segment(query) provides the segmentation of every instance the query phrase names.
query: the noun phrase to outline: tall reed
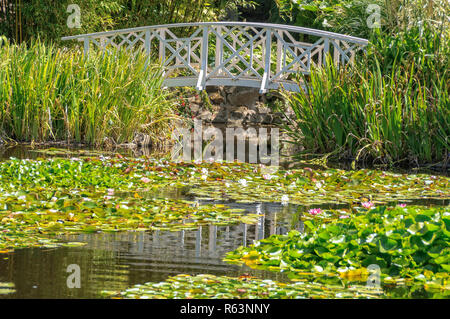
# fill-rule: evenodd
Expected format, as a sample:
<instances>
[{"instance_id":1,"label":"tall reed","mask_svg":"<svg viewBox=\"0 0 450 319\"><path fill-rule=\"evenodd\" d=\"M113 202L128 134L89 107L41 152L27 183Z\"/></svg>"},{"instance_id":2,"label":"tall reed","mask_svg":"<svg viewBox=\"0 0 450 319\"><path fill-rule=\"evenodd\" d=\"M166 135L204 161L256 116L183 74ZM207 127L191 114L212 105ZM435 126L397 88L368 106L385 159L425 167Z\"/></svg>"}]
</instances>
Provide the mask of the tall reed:
<instances>
[{"instance_id":1,"label":"tall reed","mask_svg":"<svg viewBox=\"0 0 450 319\"><path fill-rule=\"evenodd\" d=\"M36 41L28 46L24 44L18 45L7 44L0 48L0 129L4 135L19 141L30 141L67 140L92 144L100 144L106 136L118 143L131 141L135 132L144 131L155 137L165 137L171 130L171 119L176 118L170 101L161 86L163 79L161 69L156 66L147 65L146 56L139 54L133 54L122 51L107 53L92 51L87 56L77 50L62 49Z\"/></svg>"},{"instance_id":2,"label":"tall reed","mask_svg":"<svg viewBox=\"0 0 450 319\"><path fill-rule=\"evenodd\" d=\"M406 163L410 165L443 161L448 161L450 149L450 131L449 60L450 55L448 37L440 46L440 56L436 55L429 46L433 41L433 35L421 46L415 52L408 41L415 39L415 34L419 30L410 30L406 36L399 36L391 40L398 44L409 47L411 51L397 47L398 51L390 62L386 52L380 55L380 48L372 48L368 56L361 59L354 67L338 68L329 60L325 68L313 70L309 80L305 79L307 90L296 94L285 94L289 105L295 113L295 120L285 127L293 138L305 148L303 155L312 155L327 154L335 158L369 159L378 162L394 164ZM408 52L414 52L409 58L404 55ZM388 40L388 47L392 49L392 42Z\"/></svg>"}]
</instances>

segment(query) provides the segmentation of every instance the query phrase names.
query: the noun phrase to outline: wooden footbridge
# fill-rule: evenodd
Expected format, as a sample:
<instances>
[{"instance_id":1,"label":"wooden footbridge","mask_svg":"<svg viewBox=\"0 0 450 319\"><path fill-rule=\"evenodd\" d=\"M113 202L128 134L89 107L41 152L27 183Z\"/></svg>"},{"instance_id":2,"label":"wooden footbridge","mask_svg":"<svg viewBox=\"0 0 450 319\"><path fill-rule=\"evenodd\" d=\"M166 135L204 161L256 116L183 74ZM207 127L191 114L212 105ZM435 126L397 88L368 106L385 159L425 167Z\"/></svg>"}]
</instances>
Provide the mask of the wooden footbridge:
<instances>
[{"instance_id":1,"label":"wooden footbridge","mask_svg":"<svg viewBox=\"0 0 450 319\"><path fill-rule=\"evenodd\" d=\"M150 26L65 37L61 39L83 41L86 54L93 45L103 50L110 48L143 49L152 57L158 57L165 70L165 87L192 86L202 91L207 86L237 86L258 88L262 94L271 89L283 88L290 91L299 91L300 87L294 76L299 73L309 74L312 66L321 67L326 61L326 56L330 55L333 63L340 64L351 63L358 51L364 50L368 40L319 30L284 25L242 22L204 22L202 23L186 23Z\"/></svg>"}]
</instances>

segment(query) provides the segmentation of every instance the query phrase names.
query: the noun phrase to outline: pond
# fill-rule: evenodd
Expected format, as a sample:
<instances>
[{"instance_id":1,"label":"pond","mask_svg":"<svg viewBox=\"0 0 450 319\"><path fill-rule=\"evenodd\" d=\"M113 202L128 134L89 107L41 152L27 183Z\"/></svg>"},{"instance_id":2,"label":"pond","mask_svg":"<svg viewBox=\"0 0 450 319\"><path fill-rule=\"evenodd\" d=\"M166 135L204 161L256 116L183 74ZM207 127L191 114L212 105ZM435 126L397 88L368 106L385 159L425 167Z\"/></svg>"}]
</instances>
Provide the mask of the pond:
<instances>
[{"instance_id":1,"label":"pond","mask_svg":"<svg viewBox=\"0 0 450 319\"><path fill-rule=\"evenodd\" d=\"M271 234L282 234L292 228L286 216L295 211L295 207L287 208L276 205L262 205L258 208L264 213L257 225L242 224L231 226L202 226L197 230L173 232L165 231L107 234L84 234L62 237L66 241L88 242L84 247L36 248L27 248L18 250L8 255L6 259L0 257L0 282L14 282L16 292L2 297L19 298L97 298L101 290L123 290L135 284L162 281L173 275L182 274L205 274L239 276L248 273L259 277L286 280L285 275L266 271L260 271L223 262L223 255L243 245L251 244L253 240L261 239ZM66 284L67 274L66 269L69 264L79 264L82 271L81 289L69 289ZM250 209L249 205L243 205ZM300 224L295 227L301 228Z\"/></svg>"},{"instance_id":2,"label":"pond","mask_svg":"<svg viewBox=\"0 0 450 319\"><path fill-rule=\"evenodd\" d=\"M264 188L257 193L253 191L243 192L239 190L227 192L227 196L217 196L223 190L211 181L199 187L187 183L174 185L159 175L159 186L154 189L119 191L120 186L111 197L118 201L132 197L142 201L166 200L195 202L198 207L210 205L226 206L229 211L234 209L240 214L234 223L227 224L217 216L213 222L200 222L190 214L176 229L165 230L166 222L151 229L136 229L117 232L100 231L50 234L50 237L66 243L84 243L84 246L55 246L51 243L37 247L25 247L0 253L0 298L105 298L104 291L115 292L124 291L135 285L163 282L172 276L183 274L194 276L206 274L239 278L245 277L268 280L280 283L288 283L292 278L282 271L272 271L245 264L237 264L224 261L226 254L241 248L245 248L260 240L276 235L287 235L292 231L305 232L304 218L299 218L310 208L340 212L353 206L343 201L329 199L320 188L318 193L288 193L287 187L283 191L291 197L288 204L276 193L268 194ZM448 181L447 177L439 177L439 186L428 193L423 192L423 198L409 188L398 186L402 193L395 197L389 192L374 192L373 202L384 202L394 205L399 202L406 202L410 205L449 207ZM381 297L404 297L425 298L436 297L435 292L430 292L422 286L400 286L384 285ZM64 155L55 151L43 152L19 147L2 153L3 161L12 156L20 158L48 158ZM68 276L67 267L72 264L79 265L81 272L81 287L77 289L68 288L67 281ZM344 192L336 198L351 196L363 198L366 184L357 182L348 192ZM95 150L73 149L62 157L85 156L98 156ZM30 196L11 193L16 201L21 196ZM194 223L192 227L182 228L187 223ZM207 167L212 177L214 167ZM359 186L362 193L353 194ZM133 156L125 151L122 156ZM48 190L55 185L49 182ZM157 175L147 175L152 179ZM73 195L75 201L81 199ZM63 209L69 204L62 204ZM259 183L256 188L263 187ZM254 182L248 178L248 183ZM5 197L3 201L11 200Z\"/></svg>"}]
</instances>

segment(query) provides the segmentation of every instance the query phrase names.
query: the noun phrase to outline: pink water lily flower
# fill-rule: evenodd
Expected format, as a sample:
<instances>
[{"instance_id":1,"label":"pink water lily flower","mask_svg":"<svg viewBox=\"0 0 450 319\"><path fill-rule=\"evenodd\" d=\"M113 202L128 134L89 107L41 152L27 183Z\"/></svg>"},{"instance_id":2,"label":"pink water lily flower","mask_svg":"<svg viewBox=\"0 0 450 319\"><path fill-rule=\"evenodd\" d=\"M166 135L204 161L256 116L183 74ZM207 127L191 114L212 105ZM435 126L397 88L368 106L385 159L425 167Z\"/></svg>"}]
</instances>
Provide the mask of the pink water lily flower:
<instances>
[{"instance_id":1,"label":"pink water lily flower","mask_svg":"<svg viewBox=\"0 0 450 319\"><path fill-rule=\"evenodd\" d=\"M316 209L312 209L308 210L308 213L312 215L316 215L322 213L322 210L319 208L314 208Z\"/></svg>"},{"instance_id":2,"label":"pink water lily flower","mask_svg":"<svg viewBox=\"0 0 450 319\"><path fill-rule=\"evenodd\" d=\"M276 176L269 174L264 174L262 175L263 179L268 180L270 180Z\"/></svg>"},{"instance_id":3,"label":"pink water lily flower","mask_svg":"<svg viewBox=\"0 0 450 319\"><path fill-rule=\"evenodd\" d=\"M374 207L375 207L374 203L373 203L369 201L367 202L362 202L361 204L364 208L369 209L373 208Z\"/></svg>"},{"instance_id":4,"label":"pink water lily flower","mask_svg":"<svg viewBox=\"0 0 450 319\"><path fill-rule=\"evenodd\" d=\"M400 203L398 206L402 208L406 207L407 205L404 203Z\"/></svg>"},{"instance_id":5,"label":"pink water lily flower","mask_svg":"<svg viewBox=\"0 0 450 319\"><path fill-rule=\"evenodd\" d=\"M151 181L150 179L146 177L142 177L141 180L141 182L148 183Z\"/></svg>"},{"instance_id":6,"label":"pink water lily flower","mask_svg":"<svg viewBox=\"0 0 450 319\"><path fill-rule=\"evenodd\" d=\"M342 215L338 217L341 219L351 218L349 217L351 216L346 215Z\"/></svg>"}]
</instances>

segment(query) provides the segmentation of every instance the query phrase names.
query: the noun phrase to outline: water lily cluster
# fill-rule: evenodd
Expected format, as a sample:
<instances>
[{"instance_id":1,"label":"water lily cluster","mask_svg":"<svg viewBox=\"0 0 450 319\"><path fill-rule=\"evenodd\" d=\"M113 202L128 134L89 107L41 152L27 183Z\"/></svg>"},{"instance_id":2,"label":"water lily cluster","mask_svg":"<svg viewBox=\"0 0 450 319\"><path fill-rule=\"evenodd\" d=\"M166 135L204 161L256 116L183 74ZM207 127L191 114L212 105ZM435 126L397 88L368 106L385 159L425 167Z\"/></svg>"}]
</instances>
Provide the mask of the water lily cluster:
<instances>
[{"instance_id":1,"label":"water lily cluster","mask_svg":"<svg viewBox=\"0 0 450 319\"><path fill-rule=\"evenodd\" d=\"M248 247L241 247L227 254L225 261L243 263L251 267L302 274L335 276L365 281L368 275L367 268L371 265L375 265L381 269L381 278L390 283L407 281L412 282L428 282L428 286L437 286L447 294L450 294L449 278L450 264L450 207L427 208L423 207L391 207L366 205L355 212L351 218L341 218L325 223L317 219L308 219L304 221L307 230L303 233L294 230L285 235L273 235ZM310 210L309 213L319 214L318 210Z\"/></svg>"}]
</instances>

